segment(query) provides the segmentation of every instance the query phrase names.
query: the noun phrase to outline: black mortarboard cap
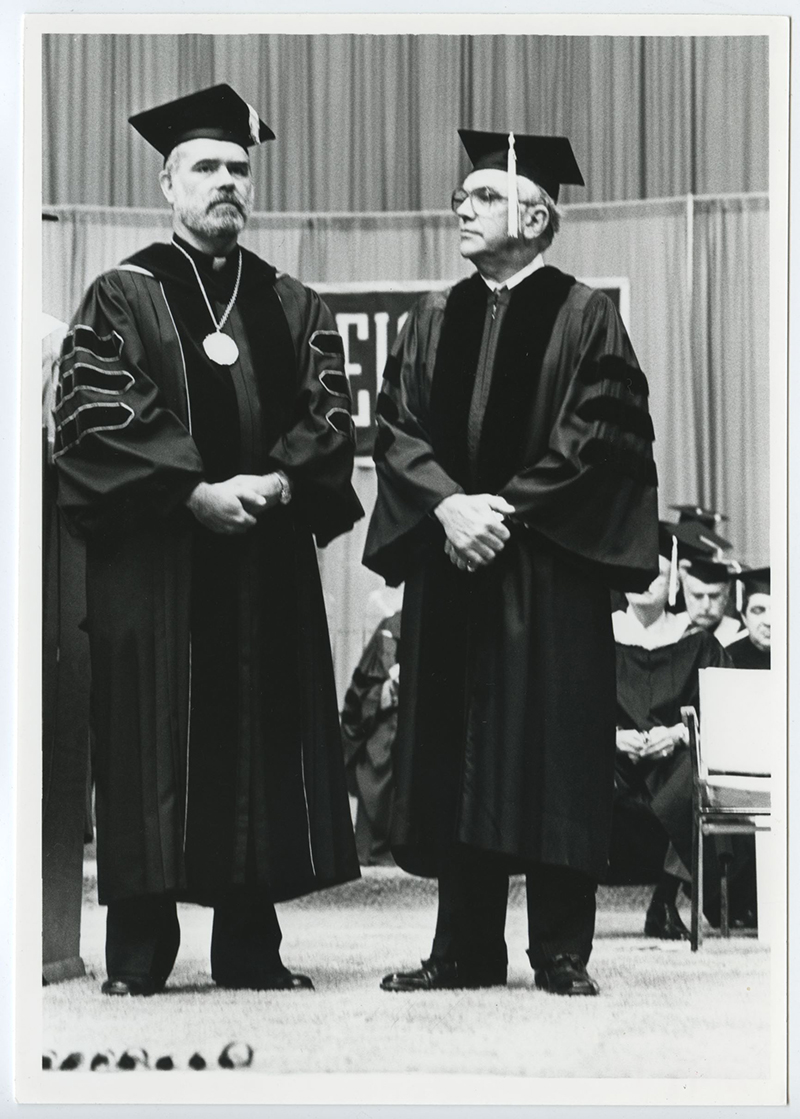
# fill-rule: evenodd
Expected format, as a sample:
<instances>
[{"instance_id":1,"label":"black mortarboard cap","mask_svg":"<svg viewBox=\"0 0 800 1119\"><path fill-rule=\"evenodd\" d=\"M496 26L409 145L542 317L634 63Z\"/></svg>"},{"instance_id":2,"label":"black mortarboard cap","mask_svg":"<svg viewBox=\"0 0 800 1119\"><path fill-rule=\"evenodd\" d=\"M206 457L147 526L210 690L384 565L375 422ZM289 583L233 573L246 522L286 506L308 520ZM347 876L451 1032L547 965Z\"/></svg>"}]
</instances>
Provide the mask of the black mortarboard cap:
<instances>
[{"instance_id":1,"label":"black mortarboard cap","mask_svg":"<svg viewBox=\"0 0 800 1119\"><path fill-rule=\"evenodd\" d=\"M771 570L770 566L766 566L759 568L745 570L738 574L737 578L743 583L745 591L747 597L755 593L771 594Z\"/></svg>"},{"instance_id":2,"label":"black mortarboard cap","mask_svg":"<svg viewBox=\"0 0 800 1119\"><path fill-rule=\"evenodd\" d=\"M545 190L553 200L557 202L560 184L585 185L568 138L559 136L537 136L514 133L517 174L530 179ZM506 170L508 165L509 133L459 129L458 133L475 170L488 168Z\"/></svg>"},{"instance_id":3,"label":"black mortarboard cap","mask_svg":"<svg viewBox=\"0 0 800 1119\"><path fill-rule=\"evenodd\" d=\"M729 547L729 543L699 521L688 520L675 524L666 524L666 529L677 540L678 554L682 569L704 582L709 583L726 582L733 577L734 572L731 566L719 558L722 550Z\"/></svg>"},{"instance_id":4,"label":"black mortarboard cap","mask_svg":"<svg viewBox=\"0 0 800 1119\"><path fill-rule=\"evenodd\" d=\"M720 552L730 549L731 544L705 523L697 520L684 520L670 526L671 530L678 540L681 555L690 558L694 555L702 556L704 555L717 557Z\"/></svg>"},{"instance_id":5,"label":"black mortarboard cap","mask_svg":"<svg viewBox=\"0 0 800 1119\"><path fill-rule=\"evenodd\" d=\"M703 556L697 556L688 560L684 568L688 573L703 582L709 584L730 582L735 573L729 565Z\"/></svg>"},{"instance_id":6,"label":"black mortarboard cap","mask_svg":"<svg viewBox=\"0 0 800 1119\"><path fill-rule=\"evenodd\" d=\"M679 523L690 521L698 521L703 524L712 529L721 522L728 520L727 516L716 511L707 509L696 505L671 505L670 508L679 513Z\"/></svg>"},{"instance_id":7,"label":"black mortarboard cap","mask_svg":"<svg viewBox=\"0 0 800 1119\"><path fill-rule=\"evenodd\" d=\"M129 117L129 122L143 137L166 158L177 145L190 139L209 138L234 142L244 148L275 138L274 133L260 118L257 112L227 84L219 84Z\"/></svg>"}]
</instances>

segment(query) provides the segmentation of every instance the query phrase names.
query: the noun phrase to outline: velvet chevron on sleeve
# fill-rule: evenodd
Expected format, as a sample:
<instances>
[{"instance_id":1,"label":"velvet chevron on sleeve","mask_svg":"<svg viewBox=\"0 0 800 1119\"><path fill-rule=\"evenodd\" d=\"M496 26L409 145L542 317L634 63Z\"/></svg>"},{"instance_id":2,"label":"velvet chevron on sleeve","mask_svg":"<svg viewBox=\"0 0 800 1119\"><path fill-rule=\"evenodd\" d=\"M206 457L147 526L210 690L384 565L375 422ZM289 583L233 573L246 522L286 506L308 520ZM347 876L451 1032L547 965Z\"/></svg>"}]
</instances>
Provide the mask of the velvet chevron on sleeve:
<instances>
[{"instance_id":1,"label":"velvet chevron on sleeve","mask_svg":"<svg viewBox=\"0 0 800 1119\"><path fill-rule=\"evenodd\" d=\"M283 469L291 479L297 507L322 546L351 527L364 514L350 483L355 451L355 437L348 380L344 371L344 348L331 313L316 293L289 277L280 276L276 283L276 293L286 316L295 346L299 375L291 425L268 451L269 460L275 469Z\"/></svg>"},{"instance_id":2,"label":"velvet chevron on sleeve","mask_svg":"<svg viewBox=\"0 0 800 1119\"><path fill-rule=\"evenodd\" d=\"M563 309L560 331L563 394L545 452L537 455L532 447L526 465L504 484L499 492L516 508L515 519L542 535L576 559L594 568L613 587L624 590L644 590L656 575L656 497L657 477L652 448L655 435L648 411L648 386L615 308L606 295L575 284L572 300Z\"/></svg>"},{"instance_id":3,"label":"velvet chevron on sleeve","mask_svg":"<svg viewBox=\"0 0 800 1119\"><path fill-rule=\"evenodd\" d=\"M136 319L136 292L129 275L115 271L101 276L89 290L75 316L62 348L55 404L55 456L60 473L60 504L71 525L86 534L110 527L130 525L146 516L164 515L181 502L203 477L203 463L187 427L186 415L182 419L167 395L151 378ZM149 329L157 330L157 318L150 314Z\"/></svg>"}]
</instances>

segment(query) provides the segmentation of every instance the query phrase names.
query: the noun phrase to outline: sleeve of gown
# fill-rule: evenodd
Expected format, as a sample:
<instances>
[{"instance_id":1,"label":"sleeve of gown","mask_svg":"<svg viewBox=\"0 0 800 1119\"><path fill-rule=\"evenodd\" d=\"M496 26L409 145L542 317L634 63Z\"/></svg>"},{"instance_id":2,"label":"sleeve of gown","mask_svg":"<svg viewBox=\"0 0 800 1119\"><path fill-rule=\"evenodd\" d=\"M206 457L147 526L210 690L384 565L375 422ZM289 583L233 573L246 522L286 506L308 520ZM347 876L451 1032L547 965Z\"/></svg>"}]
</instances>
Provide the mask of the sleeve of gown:
<instances>
[{"instance_id":1,"label":"sleeve of gown","mask_svg":"<svg viewBox=\"0 0 800 1119\"><path fill-rule=\"evenodd\" d=\"M545 455L512 478L500 493L516 508L516 519L544 536L579 562L590 566L612 586L625 590L644 590L658 573L656 471L652 453L653 429L648 410L648 389L623 325L611 300L603 293L595 290L567 324L566 354L572 367L566 370L566 391Z\"/></svg>"},{"instance_id":2,"label":"sleeve of gown","mask_svg":"<svg viewBox=\"0 0 800 1119\"><path fill-rule=\"evenodd\" d=\"M404 580L409 558L420 542L442 532L438 523L429 515L443 499L463 489L437 463L423 417L427 414L430 379L445 300L444 294L438 293L421 301L410 313L388 359L376 410L378 432L374 452L378 482L378 497L368 531L364 557L365 565L383 576L390 585L397 585Z\"/></svg>"},{"instance_id":3,"label":"sleeve of gown","mask_svg":"<svg viewBox=\"0 0 800 1119\"><path fill-rule=\"evenodd\" d=\"M65 338L60 357L54 409L54 459L59 473L59 503L73 529L88 535L111 529L125 528L146 517L166 515L190 493L203 476L202 460L187 428L166 405L159 390L148 375L147 360L140 333L118 273L103 274L88 291Z\"/></svg>"},{"instance_id":4,"label":"sleeve of gown","mask_svg":"<svg viewBox=\"0 0 800 1119\"><path fill-rule=\"evenodd\" d=\"M276 287L294 341L298 365L297 391L291 424L267 454L273 467L284 471L292 483L294 508L313 531L320 547L349 529L364 513L352 485L355 445L349 385L344 369L343 344L330 311L316 293L289 277L280 277Z\"/></svg>"}]
</instances>

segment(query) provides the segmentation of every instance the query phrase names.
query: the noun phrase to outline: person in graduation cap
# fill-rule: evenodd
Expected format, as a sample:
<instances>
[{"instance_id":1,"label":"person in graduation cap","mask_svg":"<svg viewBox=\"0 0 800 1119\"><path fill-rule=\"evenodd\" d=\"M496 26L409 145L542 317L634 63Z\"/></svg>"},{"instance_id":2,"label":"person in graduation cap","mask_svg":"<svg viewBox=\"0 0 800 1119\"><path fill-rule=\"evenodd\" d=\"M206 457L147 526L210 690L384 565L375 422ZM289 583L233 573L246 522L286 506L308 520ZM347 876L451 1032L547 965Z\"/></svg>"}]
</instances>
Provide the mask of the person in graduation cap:
<instances>
[{"instance_id":1,"label":"person in graduation cap","mask_svg":"<svg viewBox=\"0 0 800 1119\"><path fill-rule=\"evenodd\" d=\"M91 645L93 716L97 747L98 899L108 907L104 993L146 995L163 989L178 950L177 899L214 906L211 975L223 988L308 989L312 981L284 967L274 903L357 877L325 612L314 550L350 528L362 512L351 485L354 443L342 344L329 311L313 292L237 244L254 202L249 148L274 136L255 111L227 85L218 85L134 116L130 123L165 159L159 182L173 213L173 241L150 245L93 282L75 316L61 355L55 438L61 508L87 542L88 627Z\"/></svg>"},{"instance_id":2,"label":"person in graduation cap","mask_svg":"<svg viewBox=\"0 0 800 1119\"><path fill-rule=\"evenodd\" d=\"M685 838L691 844L691 781L685 785L684 770L689 779L688 734L681 720L681 707L691 705L699 710L699 669L710 667L729 667L730 661L721 645L707 630L691 627L686 616L668 612L667 607L675 602L678 578L677 526L663 521L660 527L660 574L644 593L627 593L628 611L615 612L612 618L616 647L617 703L617 751L615 773L615 806L610 875L614 881L627 881L655 861L665 860L645 917L644 931L647 936L671 940L688 939L689 934L680 917L676 902L681 881L691 877L669 841L675 838L685 852Z\"/></svg>"},{"instance_id":3,"label":"person in graduation cap","mask_svg":"<svg viewBox=\"0 0 800 1119\"><path fill-rule=\"evenodd\" d=\"M702 629L714 635L721 645L727 646L741 634L741 625L738 619L726 613L730 597L730 587L738 565L723 559L723 551L731 546L703 521L686 519L673 526L680 554L680 578L685 607L681 616L686 622L688 630Z\"/></svg>"},{"instance_id":4,"label":"person in graduation cap","mask_svg":"<svg viewBox=\"0 0 800 1119\"><path fill-rule=\"evenodd\" d=\"M476 266L476 273L447 291L426 295L413 309L387 363L377 409L377 502L368 532L364 562L393 585L405 579L392 847L397 863L412 873L438 878L438 915L433 947L420 968L387 974L381 987L393 992L505 984L508 964L504 934L509 872L527 875L529 954L536 987L562 995L595 995L599 987L586 971L594 933L596 884L606 871L613 802L615 741L614 652L608 587L644 590L658 572L656 486L646 382L613 302L543 261L561 220L556 204L561 183L584 183L567 138L460 131L473 168L452 196L462 255Z\"/></svg>"},{"instance_id":5,"label":"person in graduation cap","mask_svg":"<svg viewBox=\"0 0 800 1119\"><path fill-rule=\"evenodd\" d=\"M745 571L738 576L737 582L740 586L741 601L740 606L741 617L747 632L729 644L727 650L735 668L758 669L769 669L771 665L771 574L769 566Z\"/></svg>"}]
</instances>

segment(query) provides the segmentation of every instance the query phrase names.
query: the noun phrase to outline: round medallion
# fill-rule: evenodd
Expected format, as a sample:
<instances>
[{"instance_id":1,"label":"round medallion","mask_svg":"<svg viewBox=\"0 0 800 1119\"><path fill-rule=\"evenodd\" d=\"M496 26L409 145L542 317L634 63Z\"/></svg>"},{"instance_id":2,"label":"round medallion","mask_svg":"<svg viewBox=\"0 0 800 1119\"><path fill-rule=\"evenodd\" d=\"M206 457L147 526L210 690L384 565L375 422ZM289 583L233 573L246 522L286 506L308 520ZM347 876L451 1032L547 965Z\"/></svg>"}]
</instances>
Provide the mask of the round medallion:
<instances>
[{"instance_id":1,"label":"round medallion","mask_svg":"<svg viewBox=\"0 0 800 1119\"><path fill-rule=\"evenodd\" d=\"M233 365L238 360L239 352L236 342L227 334L217 331L206 336L203 342L203 348L208 357L217 364L225 366Z\"/></svg>"}]
</instances>

